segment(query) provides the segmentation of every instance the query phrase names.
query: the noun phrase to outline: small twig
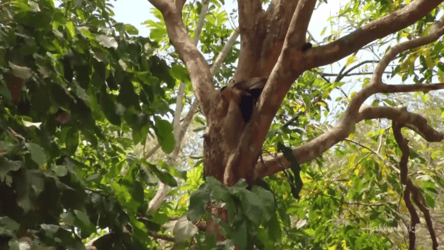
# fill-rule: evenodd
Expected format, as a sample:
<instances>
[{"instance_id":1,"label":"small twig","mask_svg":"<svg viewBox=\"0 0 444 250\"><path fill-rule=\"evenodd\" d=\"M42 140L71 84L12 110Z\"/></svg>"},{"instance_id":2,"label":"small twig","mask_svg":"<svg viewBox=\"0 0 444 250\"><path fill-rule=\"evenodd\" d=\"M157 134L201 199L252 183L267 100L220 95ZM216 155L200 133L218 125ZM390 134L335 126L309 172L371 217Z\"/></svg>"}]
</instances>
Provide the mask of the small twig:
<instances>
[{"instance_id":1,"label":"small twig","mask_svg":"<svg viewBox=\"0 0 444 250\"><path fill-rule=\"evenodd\" d=\"M153 238L158 239L159 239L167 241L174 242L174 238L169 236L157 234L155 233L149 232L148 235Z\"/></svg>"}]
</instances>

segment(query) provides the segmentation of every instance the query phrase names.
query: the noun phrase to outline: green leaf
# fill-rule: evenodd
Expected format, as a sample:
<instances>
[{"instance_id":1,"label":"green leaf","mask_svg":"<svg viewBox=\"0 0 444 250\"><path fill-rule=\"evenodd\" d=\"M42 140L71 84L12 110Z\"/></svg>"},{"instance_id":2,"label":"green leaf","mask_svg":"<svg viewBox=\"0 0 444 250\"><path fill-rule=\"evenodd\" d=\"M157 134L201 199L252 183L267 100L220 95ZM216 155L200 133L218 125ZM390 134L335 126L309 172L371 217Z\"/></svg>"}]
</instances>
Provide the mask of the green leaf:
<instances>
[{"instance_id":1,"label":"green leaf","mask_svg":"<svg viewBox=\"0 0 444 250\"><path fill-rule=\"evenodd\" d=\"M52 165L51 168L57 176L61 177L65 176L68 172L68 168L67 170L66 166L62 165Z\"/></svg>"},{"instance_id":2,"label":"green leaf","mask_svg":"<svg viewBox=\"0 0 444 250\"><path fill-rule=\"evenodd\" d=\"M301 191L303 184L300 175L301 168L291 149L292 148L286 147L283 143L279 142L278 143L278 150L281 151L286 159L291 162L291 172L287 171L284 171L284 172L288 179L290 184L292 194L295 199L299 199L300 198L299 193Z\"/></svg>"},{"instance_id":3,"label":"green leaf","mask_svg":"<svg viewBox=\"0 0 444 250\"><path fill-rule=\"evenodd\" d=\"M19 229L20 228L20 224L13 220L8 217L4 216L6 217L0 217L0 235L14 236Z\"/></svg>"},{"instance_id":4,"label":"green leaf","mask_svg":"<svg viewBox=\"0 0 444 250\"><path fill-rule=\"evenodd\" d=\"M157 77L161 80L166 83L169 88L173 88L175 86L175 82L174 78L170 75L169 70L167 63L163 60L156 56L152 56L151 58L150 56L150 62L151 66L150 69L152 74Z\"/></svg>"},{"instance_id":5,"label":"green leaf","mask_svg":"<svg viewBox=\"0 0 444 250\"><path fill-rule=\"evenodd\" d=\"M169 186L174 187L178 186L177 185L177 182L172 175L167 172L162 171L158 169L155 165L149 164L149 168L161 181Z\"/></svg>"},{"instance_id":6,"label":"green leaf","mask_svg":"<svg viewBox=\"0 0 444 250\"><path fill-rule=\"evenodd\" d=\"M65 26L68 31L69 35L70 33L71 38L74 38L76 34L76 30L74 24L70 21L66 23Z\"/></svg>"},{"instance_id":7,"label":"green leaf","mask_svg":"<svg viewBox=\"0 0 444 250\"><path fill-rule=\"evenodd\" d=\"M274 216L276 212L275 207L275 201L273 193L261 187L255 186L253 186L252 192L256 194L257 196L261 198L261 202L263 206L263 211L262 218L264 222L268 221Z\"/></svg>"},{"instance_id":8,"label":"green leaf","mask_svg":"<svg viewBox=\"0 0 444 250\"><path fill-rule=\"evenodd\" d=\"M426 202L429 207L434 208L435 206L436 201L435 200L432 196L426 193L424 194Z\"/></svg>"},{"instance_id":9,"label":"green leaf","mask_svg":"<svg viewBox=\"0 0 444 250\"><path fill-rule=\"evenodd\" d=\"M157 117L155 119L156 124L155 131L159 144L160 144L163 151L168 154L172 152L174 150L175 144L175 140L173 132L173 127L171 123L167 121Z\"/></svg>"},{"instance_id":10,"label":"green leaf","mask_svg":"<svg viewBox=\"0 0 444 250\"><path fill-rule=\"evenodd\" d=\"M6 100L10 101L12 97L11 98L11 93L7 88L7 87L1 84L0 85L0 95L4 97Z\"/></svg>"},{"instance_id":11,"label":"green leaf","mask_svg":"<svg viewBox=\"0 0 444 250\"><path fill-rule=\"evenodd\" d=\"M73 226L75 223L76 218L75 217L73 213L71 212L67 212L65 213L64 213L60 215L61 219L61 221L67 224L68 225Z\"/></svg>"},{"instance_id":12,"label":"green leaf","mask_svg":"<svg viewBox=\"0 0 444 250\"><path fill-rule=\"evenodd\" d=\"M116 109L115 102L111 100L110 96L106 93L106 90L102 90L101 94L100 95L100 105L105 116L113 125L120 126L121 124L121 120L120 116L116 113Z\"/></svg>"},{"instance_id":13,"label":"green leaf","mask_svg":"<svg viewBox=\"0 0 444 250\"><path fill-rule=\"evenodd\" d=\"M134 26L130 24L125 24L125 31L129 33L131 35L138 35L139 33L138 29Z\"/></svg>"},{"instance_id":14,"label":"green leaf","mask_svg":"<svg viewBox=\"0 0 444 250\"><path fill-rule=\"evenodd\" d=\"M77 129L75 128L70 128L67 134L66 141L66 148L68 152L70 155L74 155L76 151L79 144L79 133Z\"/></svg>"},{"instance_id":15,"label":"green leaf","mask_svg":"<svg viewBox=\"0 0 444 250\"><path fill-rule=\"evenodd\" d=\"M240 224L240 225L236 227L236 229L233 234L233 239L238 246L239 244L239 249L243 250L246 249L247 249L248 239L248 230L246 222L245 221Z\"/></svg>"},{"instance_id":16,"label":"green leaf","mask_svg":"<svg viewBox=\"0 0 444 250\"><path fill-rule=\"evenodd\" d=\"M137 110L140 110L139 99L137 95L134 90L134 87L129 77L126 77L120 82L121 86L120 92L117 99L124 106L128 109L129 109L133 108Z\"/></svg>"},{"instance_id":17,"label":"green leaf","mask_svg":"<svg viewBox=\"0 0 444 250\"><path fill-rule=\"evenodd\" d=\"M261 197L260 197L256 194L245 189L243 189L241 193L241 197L242 209L244 213L250 221L251 221L257 225L259 225L262 219L263 212L264 208L262 206L262 202Z\"/></svg>"},{"instance_id":18,"label":"green leaf","mask_svg":"<svg viewBox=\"0 0 444 250\"><path fill-rule=\"evenodd\" d=\"M274 214L272 218L267 222L265 228L267 229L268 233L268 237L274 242L281 242L282 238L282 231L281 226L278 219L276 214Z\"/></svg>"},{"instance_id":19,"label":"green leaf","mask_svg":"<svg viewBox=\"0 0 444 250\"><path fill-rule=\"evenodd\" d=\"M8 186L11 186L12 182L12 178L8 173L12 171L16 171L20 169L21 168L23 164L22 162L18 162L8 161L4 158L0 158L0 180L1 182L5 182Z\"/></svg>"},{"instance_id":20,"label":"green leaf","mask_svg":"<svg viewBox=\"0 0 444 250\"><path fill-rule=\"evenodd\" d=\"M170 72L172 76L182 82L188 83L189 81L190 83L189 73L187 69L181 65L179 64L173 64L171 69Z\"/></svg>"},{"instance_id":21,"label":"green leaf","mask_svg":"<svg viewBox=\"0 0 444 250\"><path fill-rule=\"evenodd\" d=\"M0 141L0 157L2 154L6 154L10 152L14 149L15 145L13 143L6 141Z\"/></svg>"},{"instance_id":22,"label":"green leaf","mask_svg":"<svg viewBox=\"0 0 444 250\"><path fill-rule=\"evenodd\" d=\"M85 238L89 236L93 233L95 232L95 227L91 222L88 217L84 212L78 210L74 210L74 213L78 221L77 225L78 224L81 230L82 237Z\"/></svg>"},{"instance_id":23,"label":"green leaf","mask_svg":"<svg viewBox=\"0 0 444 250\"><path fill-rule=\"evenodd\" d=\"M157 41L155 42L160 42L164 39L167 34L166 30L165 29L161 29L157 28L156 29L152 29L150 32L150 37L151 39Z\"/></svg>"},{"instance_id":24,"label":"green leaf","mask_svg":"<svg viewBox=\"0 0 444 250\"><path fill-rule=\"evenodd\" d=\"M26 146L29 150L31 155L31 159L38 164L39 167L43 167L46 162L46 156L45 152L42 147L34 143L26 143Z\"/></svg>"},{"instance_id":25,"label":"green leaf","mask_svg":"<svg viewBox=\"0 0 444 250\"><path fill-rule=\"evenodd\" d=\"M188 210L187 215L190 221L194 222L201 218L205 213L205 206L210 200L210 195L211 191L207 183L205 183L200 186L198 190L191 194L190 199L189 212Z\"/></svg>"}]
</instances>

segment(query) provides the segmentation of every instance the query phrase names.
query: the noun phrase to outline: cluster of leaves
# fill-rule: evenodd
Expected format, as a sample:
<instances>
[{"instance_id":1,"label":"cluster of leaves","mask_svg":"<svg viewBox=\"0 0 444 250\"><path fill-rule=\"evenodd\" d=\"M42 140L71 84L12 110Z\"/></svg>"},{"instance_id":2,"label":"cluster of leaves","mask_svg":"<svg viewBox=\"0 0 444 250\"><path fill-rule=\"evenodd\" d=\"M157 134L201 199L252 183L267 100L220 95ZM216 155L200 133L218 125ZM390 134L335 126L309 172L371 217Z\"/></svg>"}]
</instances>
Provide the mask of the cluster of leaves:
<instances>
[{"instance_id":1,"label":"cluster of leaves","mask_svg":"<svg viewBox=\"0 0 444 250\"><path fill-rule=\"evenodd\" d=\"M407 239L410 218L407 208L402 198L404 190L399 181L399 175L395 169L398 165L400 152L389 124L382 122L379 129L374 130L374 123L362 124L358 125L355 132L350 136L350 140L342 143L329 152L325 153L323 159L303 166L301 175L304 185L300 194L301 199L296 201L291 195L291 187L285 175L281 173L266 179L275 193L278 206L282 206L288 218L280 220L284 231L284 245L293 249L387 249L393 248L408 249ZM410 171L415 184L421 188L428 206L434 217L434 225L440 224L442 201L441 196L444 190L443 173L436 165L443 153L438 144L428 144L418 138L411 141L411 150ZM415 230L421 237L418 243L418 249L431 249L427 229L419 227ZM420 111L431 118L431 123L435 124L434 120L440 120L439 108ZM440 103L439 99L434 98L430 103ZM381 143L386 146L381 148Z\"/></svg>"},{"instance_id":2,"label":"cluster of leaves","mask_svg":"<svg viewBox=\"0 0 444 250\"><path fill-rule=\"evenodd\" d=\"M177 185L176 180L166 171L137 157L130 157L127 153L136 143L145 143L147 135L155 135L164 152L172 152L175 143L171 124L162 118L171 112L169 106L173 101L164 89L173 88L176 83L166 62L153 54L157 44L146 38L136 36L138 32L135 27L117 22L111 18L113 13L109 4L104 1L60 1L57 8L53 0L19 1L3 1L0 5L0 189L3 197L0 206L0 248L9 247L18 249L17 239L24 236L38 237L39 241L47 245L76 249L84 248L82 240L94 235L97 229L105 229L110 233L96 244L103 249L116 249L122 247L133 249L144 249L150 244L145 224L137 220L138 214L146 212L147 202L154 194L146 189L147 185L156 185L159 179L172 186Z\"/></svg>"},{"instance_id":3,"label":"cluster of leaves","mask_svg":"<svg viewBox=\"0 0 444 250\"><path fill-rule=\"evenodd\" d=\"M259 249L373 249L406 248L402 239L395 239L397 230L403 229L401 222L408 219L398 175L389 167L396 164L399 153L394 139L386 128L378 129L366 125L357 127L352 137L362 145L344 142L314 162L300 167L295 162L293 172L300 180L281 173L266 178L266 182L248 189L244 181L231 188L222 187L217 180L210 178L201 186L202 168L188 170L186 183L170 192L171 196L156 213L146 215L147 205L159 180L174 187L184 175L163 163L156 165L143 159L133 146L146 141L147 135L154 134L165 153L175 149L171 123L163 119L171 113L170 107L175 101L170 94L177 81L189 82L188 74L166 38L167 33L160 12L152 11L158 20L145 22L152 29L150 39L137 36L137 28L114 21L111 6L104 1L61 0L56 8L53 0L16 0L0 2L0 191L2 198L0 205L0 248L18 249L18 239L27 235L46 245L82 250L88 238L106 234L96 241L96 249L144 249L163 245L147 237L153 232L163 234L161 227L173 217L188 216L173 225L174 244L202 249L238 246L244 250L254 246ZM342 82L330 82L318 76L322 71L305 73L290 90L272 126L264 146L266 154L274 154L287 148L278 145L298 146L321 132L314 124L326 123L325 117L331 115L329 107L333 90L341 86ZM435 212L441 209L439 194L443 193L443 174L436 169L443 150L414 140L411 163L416 171L416 184L423 189L427 203ZM431 80L436 71L442 77L444 70L438 60L442 55L442 43L436 43L427 48L403 54L394 72L406 79L411 76L418 82ZM220 1L212 0L199 48L208 59L214 60L233 31ZM367 1L363 9L361 1L353 1L339 13L357 27L369 20L361 17L373 12L372 20L400 7L399 2ZM215 76L215 83L225 83L235 70L233 64L238 56L238 48L230 49L224 68ZM195 224L202 220L212 220L221 225L220 232L227 241L217 242L215 236L196 230ZM196 28L202 4L187 4L184 8L185 23L190 31ZM397 39L427 32L433 13L410 30L400 31ZM225 209L227 214L226 220L212 214L207 204ZM153 52L158 49L165 50L168 55L169 64ZM368 149L380 147L382 141L387 146L376 154ZM393 101L386 99L385 104L396 105ZM356 25L352 20L363 20Z\"/></svg>"},{"instance_id":4,"label":"cluster of leaves","mask_svg":"<svg viewBox=\"0 0 444 250\"><path fill-rule=\"evenodd\" d=\"M239 181L234 187L222 187L220 182L212 177L208 177L205 183L195 192L190 196L190 207L187 216L192 221L198 221L203 217L210 218L217 222L220 226L220 230L222 234L227 240L218 244L226 247L239 246L240 249L251 249L254 245L260 249L266 248L271 249L280 245L282 235L277 210L277 205L273 194L265 182L262 182L263 186L257 185L253 186L251 190L247 189L248 184L243 180ZM213 249L216 245L216 239L214 235L206 235L203 233L195 237L198 249ZM225 221L209 212L210 209L205 209L210 202L214 207L223 206L227 214Z\"/></svg>"}]
</instances>

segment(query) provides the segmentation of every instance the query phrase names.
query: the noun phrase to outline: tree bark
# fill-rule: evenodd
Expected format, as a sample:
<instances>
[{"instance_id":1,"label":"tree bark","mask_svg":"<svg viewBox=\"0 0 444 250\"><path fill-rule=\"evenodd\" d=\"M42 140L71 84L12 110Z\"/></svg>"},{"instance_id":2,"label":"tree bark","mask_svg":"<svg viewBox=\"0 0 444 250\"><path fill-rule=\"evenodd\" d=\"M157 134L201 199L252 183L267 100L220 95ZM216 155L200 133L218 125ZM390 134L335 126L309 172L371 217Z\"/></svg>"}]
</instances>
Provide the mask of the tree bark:
<instances>
[{"instance_id":1,"label":"tree bark","mask_svg":"<svg viewBox=\"0 0 444 250\"><path fill-rule=\"evenodd\" d=\"M229 98L214 89L211 82L211 72L207 63L189 38L181 19L182 6L179 1L167 0L150 0L163 13L171 41L189 70L196 97L207 119L207 127L204 137L204 163L206 176L214 176L228 186L234 185L239 179L244 178L251 184L255 179L270 175L282 170L282 166L289 167L288 162L281 156L261 162L258 161L267 132L286 94L297 77L307 70L332 63L355 52L371 42L411 25L437 7L443 1L416 0L411 2L403 8L377 20L370 22L359 29L331 43L306 50L306 38L307 28L316 4L316 0L300 0L296 1L274 0L266 11L262 9L262 1L252 0L238 1L239 21L239 29L241 37L241 48L238 68L228 88ZM340 123L331 130L293 151L300 164L313 159L338 142L345 139L359 119L364 119L369 109L359 110L366 99L376 93L401 91L402 87L393 87L382 83L381 76L388 64L399 51L393 50L381 61L370 84L354 96ZM253 108L251 119L247 123L243 119L239 104L246 92L235 88L237 83L250 80L255 77L264 77L268 78L257 104ZM417 47L435 40L442 35L443 29L440 21L432 35L412 42L397 50L403 51L407 48ZM441 89L442 85L435 85L433 89Z\"/></svg>"}]
</instances>

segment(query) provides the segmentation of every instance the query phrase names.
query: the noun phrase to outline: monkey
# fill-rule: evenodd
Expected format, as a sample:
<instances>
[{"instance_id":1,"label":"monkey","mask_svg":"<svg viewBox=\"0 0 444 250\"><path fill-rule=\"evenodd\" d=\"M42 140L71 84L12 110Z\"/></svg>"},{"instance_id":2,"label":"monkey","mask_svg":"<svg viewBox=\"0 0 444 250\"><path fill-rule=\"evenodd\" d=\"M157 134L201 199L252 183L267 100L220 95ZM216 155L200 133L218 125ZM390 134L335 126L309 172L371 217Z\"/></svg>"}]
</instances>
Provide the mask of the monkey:
<instances>
[{"instance_id":1,"label":"monkey","mask_svg":"<svg viewBox=\"0 0 444 250\"><path fill-rule=\"evenodd\" d=\"M239 100L237 100L239 108L241 112L244 122L247 123L250 121L253 111L254 106L255 106L257 101L261 94L266 82L267 82L267 78L260 77L256 77L250 79L246 81L240 81L235 83L229 87L225 87L221 88L220 92L224 100L228 102L236 97L235 93L240 92L240 96Z\"/></svg>"},{"instance_id":2,"label":"monkey","mask_svg":"<svg viewBox=\"0 0 444 250\"><path fill-rule=\"evenodd\" d=\"M265 85L268 79L264 77L255 77L248 80L243 80L235 83L230 86L221 87L220 92L223 98L228 104L231 100L235 100L237 102L243 118L244 122L247 123L250 121L253 111L254 106L255 106L257 101L260 96ZM301 52L306 52L314 46L308 42L303 45L300 49ZM240 90L240 100L237 100L239 94Z\"/></svg>"}]
</instances>

